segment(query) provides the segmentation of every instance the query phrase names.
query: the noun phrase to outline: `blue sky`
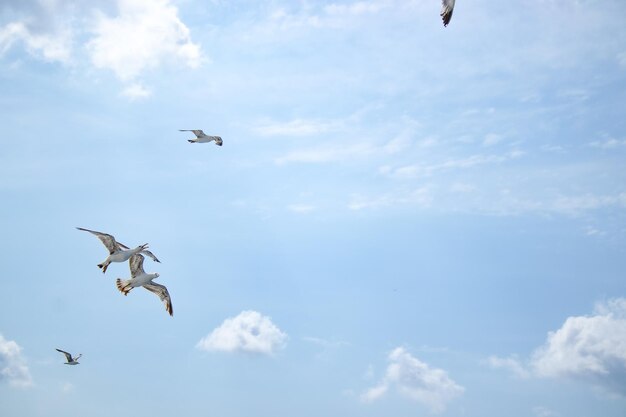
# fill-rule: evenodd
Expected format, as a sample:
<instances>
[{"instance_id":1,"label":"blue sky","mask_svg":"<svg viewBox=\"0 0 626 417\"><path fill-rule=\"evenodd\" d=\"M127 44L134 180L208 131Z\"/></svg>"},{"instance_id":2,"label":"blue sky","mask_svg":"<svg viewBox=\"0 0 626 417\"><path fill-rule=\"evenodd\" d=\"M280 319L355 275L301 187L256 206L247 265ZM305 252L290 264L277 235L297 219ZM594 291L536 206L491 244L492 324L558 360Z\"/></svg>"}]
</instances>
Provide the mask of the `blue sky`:
<instances>
[{"instance_id":1,"label":"blue sky","mask_svg":"<svg viewBox=\"0 0 626 417\"><path fill-rule=\"evenodd\" d=\"M449 27L442 27L436 0L292 1L31 1L0 1L0 224L5 236L0 245L0 278L5 293L0 308L0 416L214 415L219 416L442 416L621 417L626 407L626 69L626 3L616 0L458 1ZM171 293L175 316L169 317L156 296L140 288L123 298L113 280L130 276L126 264L113 264L104 276L95 265L107 257L101 242L75 226L109 232L129 246L147 242L162 262L144 264ZM177 129L199 129L223 138L224 146L188 144L191 134ZM55 348L83 354L81 365L69 368Z\"/></svg>"}]
</instances>

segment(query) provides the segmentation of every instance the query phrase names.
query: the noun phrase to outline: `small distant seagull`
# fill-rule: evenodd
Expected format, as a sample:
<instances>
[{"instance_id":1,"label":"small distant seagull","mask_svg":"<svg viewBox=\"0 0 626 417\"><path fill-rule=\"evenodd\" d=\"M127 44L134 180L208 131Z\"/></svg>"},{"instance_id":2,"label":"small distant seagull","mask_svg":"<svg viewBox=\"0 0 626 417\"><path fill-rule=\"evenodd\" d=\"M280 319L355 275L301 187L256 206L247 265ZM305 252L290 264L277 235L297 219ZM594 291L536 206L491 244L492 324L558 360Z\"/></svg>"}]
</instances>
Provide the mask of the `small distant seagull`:
<instances>
[{"instance_id":1,"label":"small distant seagull","mask_svg":"<svg viewBox=\"0 0 626 417\"><path fill-rule=\"evenodd\" d=\"M173 317L173 310L170 296L166 287L162 285L153 282L152 280L159 277L159 273L146 273L143 268L144 257L140 254L136 254L131 256L129 263L131 274L131 279L123 280L118 278L116 281L116 285L119 291L123 293L125 296L134 288L143 286L147 290L152 292L158 296L165 306L166 311Z\"/></svg>"},{"instance_id":2,"label":"small distant seagull","mask_svg":"<svg viewBox=\"0 0 626 417\"><path fill-rule=\"evenodd\" d=\"M65 355L67 362L65 362L65 364L70 365L75 365L79 364L78 359L83 355L81 354L73 358L71 354L62 350L58 349L56 349L57 351L62 353Z\"/></svg>"},{"instance_id":3,"label":"small distant seagull","mask_svg":"<svg viewBox=\"0 0 626 417\"><path fill-rule=\"evenodd\" d=\"M87 229L78 227L76 228L79 230L88 232L96 235L109 251L109 255L106 260L97 266L105 273L110 263L115 262L125 262L133 255L139 253L145 254L151 258L156 262L161 262L147 249L149 244L145 244L132 249L116 241L112 235Z\"/></svg>"},{"instance_id":4,"label":"small distant seagull","mask_svg":"<svg viewBox=\"0 0 626 417\"><path fill-rule=\"evenodd\" d=\"M440 15L442 18L444 26L445 27L448 25L451 19L453 12L453 11L455 4L455 0L442 0L442 7Z\"/></svg>"},{"instance_id":5,"label":"small distant seagull","mask_svg":"<svg viewBox=\"0 0 626 417\"><path fill-rule=\"evenodd\" d=\"M194 133L197 139L188 139L188 142L193 143L207 143L215 140L216 145L222 146L223 142L221 136L213 136L207 135L201 130L178 130L182 132L189 131Z\"/></svg>"}]
</instances>

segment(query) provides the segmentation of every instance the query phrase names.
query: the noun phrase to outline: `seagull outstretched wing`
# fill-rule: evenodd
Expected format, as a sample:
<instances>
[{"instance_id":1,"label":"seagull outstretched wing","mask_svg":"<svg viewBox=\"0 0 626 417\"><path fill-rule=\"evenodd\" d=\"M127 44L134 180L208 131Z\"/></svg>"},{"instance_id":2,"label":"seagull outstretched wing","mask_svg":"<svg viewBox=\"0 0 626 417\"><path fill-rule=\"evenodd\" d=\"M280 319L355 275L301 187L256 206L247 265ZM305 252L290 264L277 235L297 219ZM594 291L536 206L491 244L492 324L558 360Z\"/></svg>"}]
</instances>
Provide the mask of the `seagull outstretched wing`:
<instances>
[{"instance_id":1,"label":"seagull outstretched wing","mask_svg":"<svg viewBox=\"0 0 626 417\"><path fill-rule=\"evenodd\" d=\"M182 129L178 131L189 131L194 133L194 134L197 138L201 138L206 136L203 130L195 129L197 130L182 130Z\"/></svg>"},{"instance_id":2,"label":"seagull outstretched wing","mask_svg":"<svg viewBox=\"0 0 626 417\"><path fill-rule=\"evenodd\" d=\"M56 350L59 352L63 353L66 357L67 362L72 362L72 357L70 353L64 351L57 348Z\"/></svg>"},{"instance_id":3,"label":"seagull outstretched wing","mask_svg":"<svg viewBox=\"0 0 626 417\"><path fill-rule=\"evenodd\" d=\"M95 235L105 246L109 252L109 254L112 254L118 250L118 244L115 239L112 235L83 228L79 227L75 227L79 230L88 232Z\"/></svg>"},{"instance_id":4,"label":"seagull outstretched wing","mask_svg":"<svg viewBox=\"0 0 626 417\"><path fill-rule=\"evenodd\" d=\"M158 296L165 306L167 312L173 317L173 310L170 296L168 291L166 287L162 285L156 283L144 284L144 288L151 292L152 292Z\"/></svg>"},{"instance_id":5,"label":"seagull outstretched wing","mask_svg":"<svg viewBox=\"0 0 626 417\"><path fill-rule=\"evenodd\" d=\"M455 0L442 0L442 7L440 15L441 16L443 21L444 27L448 25L450 21L452 16L455 3Z\"/></svg>"}]
</instances>

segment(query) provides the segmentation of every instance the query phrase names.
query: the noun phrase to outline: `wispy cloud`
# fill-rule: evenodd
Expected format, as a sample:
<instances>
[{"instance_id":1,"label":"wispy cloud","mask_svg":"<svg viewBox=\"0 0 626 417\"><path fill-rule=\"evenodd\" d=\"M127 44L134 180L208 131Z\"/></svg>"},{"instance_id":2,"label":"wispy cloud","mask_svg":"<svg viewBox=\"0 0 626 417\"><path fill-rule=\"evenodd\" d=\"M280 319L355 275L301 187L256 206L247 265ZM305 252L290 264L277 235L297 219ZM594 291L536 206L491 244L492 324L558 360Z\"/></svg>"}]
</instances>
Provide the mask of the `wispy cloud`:
<instances>
[{"instance_id":1,"label":"wispy cloud","mask_svg":"<svg viewBox=\"0 0 626 417\"><path fill-rule=\"evenodd\" d=\"M10 23L3 27L0 27L0 55L6 52L15 44L22 42L30 54L48 61L69 64L71 60L73 35L70 29L66 27L58 28L44 32L38 31L27 21L18 21Z\"/></svg>"},{"instance_id":2,"label":"wispy cloud","mask_svg":"<svg viewBox=\"0 0 626 417\"><path fill-rule=\"evenodd\" d=\"M626 69L626 52L622 52L617 55L617 60L620 66L624 69Z\"/></svg>"},{"instance_id":3,"label":"wispy cloud","mask_svg":"<svg viewBox=\"0 0 626 417\"><path fill-rule=\"evenodd\" d=\"M14 341L5 339L1 333L0 335L0 381L7 381L11 386L20 387L28 387L33 385L29 369L21 352L21 347Z\"/></svg>"},{"instance_id":4,"label":"wispy cloud","mask_svg":"<svg viewBox=\"0 0 626 417\"><path fill-rule=\"evenodd\" d=\"M315 206L306 204L291 204L287 206L287 210L297 213L309 213L315 210Z\"/></svg>"},{"instance_id":5,"label":"wispy cloud","mask_svg":"<svg viewBox=\"0 0 626 417\"><path fill-rule=\"evenodd\" d=\"M215 329L208 335L199 341L195 348L207 351L244 352L271 355L285 346L287 338L287 334L283 332L272 322L270 318L255 311L248 310L242 312L235 317L226 319L220 326Z\"/></svg>"},{"instance_id":6,"label":"wispy cloud","mask_svg":"<svg viewBox=\"0 0 626 417\"><path fill-rule=\"evenodd\" d=\"M613 138L610 138L603 141L594 141L590 143L590 146L606 150L618 148L626 148L626 139L621 140Z\"/></svg>"},{"instance_id":7,"label":"wispy cloud","mask_svg":"<svg viewBox=\"0 0 626 417\"><path fill-rule=\"evenodd\" d=\"M533 414L537 417L555 417L560 415L559 413L546 407L542 406L536 406L532 408Z\"/></svg>"},{"instance_id":8,"label":"wispy cloud","mask_svg":"<svg viewBox=\"0 0 626 417\"><path fill-rule=\"evenodd\" d=\"M325 349L337 348L340 347L350 345L346 342L342 341L333 341L320 338L316 337L304 336L306 337L302 337L302 340L319 346Z\"/></svg>"},{"instance_id":9,"label":"wispy cloud","mask_svg":"<svg viewBox=\"0 0 626 417\"><path fill-rule=\"evenodd\" d=\"M315 7L308 4L295 10L289 10L284 7L277 7L272 10L270 14L270 23L280 30L293 30L299 28L341 28L354 23L354 19L366 15L373 15L390 6L392 2L388 0L366 0L343 4L333 3L323 6Z\"/></svg>"},{"instance_id":10,"label":"wispy cloud","mask_svg":"<svg viewBox=\"0 0 626 417\"><path fill-rule=\"evenodd\" d=\"M599 209L609 207L617 207L619 208L626 207L626 192L622 192L614 195L605 195L589 194L570 196L557 196L547 207L549 210L570 215L577 215L586 211Z\"/></svg>"},{"instance_id":11,"label":"wispy cloud","mask_svg":"<svg viewBox=\"0 0 626 417\"><path fill-rule=\"evenodd\" d=\"M253 128L254 131L263 136L302 136L313 135L322 133L337 129L337 122L332 122L316 120L295 119L287 122L263 121Z\"/></svg>"},{"instance_id":12,"label":"wispy cloud","mask_svg":"<svg viewBox=\"0 0 626 417\"><path fill-rule=\"evenodd\" d=\"M71 393L75 391L75 385L69 382L66 382L62 384L60 388L62 393L67 394Z\"/></svg>"},{"instance_id":13,"label":"wispy cloud","mask_svg":"<svg viewBox=\"0 0 626 417\"><path fill-rule=\"evenodd\" d=\"M369 156L375 153L376 148L368 144L355 144L346 146L332 145L325 147L319 147L295 150L288 153L275 159L275 164L282 165L292 163L325 163L345 160L353 158L361 158Z\"/></svg>"},{"instance_id":14,"label":"wispy cloud","mask_svg":"<svg viewBox=\"0 0 626 417\"><path fill-rule=\"evenodd\" d=\"M348 206L349 210L377 209L387 207L391 207L399 205L410 205L422 207L429 207L433 201L433 197L430 186L423 186L401 194L386 194L379 196L369 196L355 195L351 196Z\"/></svg>"},{"instance_id":15,"label":"wispy cloud","mask_svg":"<svg viewBox=\"0 0 626 417\"><path fill-rule=\"evenodd\" d=\"M486 134L482 142L483 146L491 146L495 145L499 143L504 139L502 135L497 134L493 133Z\"/></svg>"},{"instance_id":16,"label":"wispy cloud","mask_svg":"<svg viewBox=\"0 0 626 417\"><path fill-rule=\"evenodd\" d=\"M448 159L441 162L429 164L415 164L402 166L394 168L388 167L382 172L388 176L395 179L407 179L431 176L438 172L463 169L469 169L478 166L490 164L497 164L522 157L525 153L520 150L513 150L503 154L477 154L466 157L453 159Z\"/></svg>"},{"instance_id":17,"label":"wispy cloud","mask_svg":"<svg viewBox=\"0 0 626 417\"><path fill-rule=\"evenodd\" d=\"M361 396L362 401L371 402L382 398L390 389L395 388L402 395L424 405L433 413L439 413L444 411L450 401L463 394L465 389L450 378L444 370L431 367L413 356L402 347L399 347L390 352L387 358L389 363L384 376L378 384L365 391Z\"/></svg>"}]
</instances>

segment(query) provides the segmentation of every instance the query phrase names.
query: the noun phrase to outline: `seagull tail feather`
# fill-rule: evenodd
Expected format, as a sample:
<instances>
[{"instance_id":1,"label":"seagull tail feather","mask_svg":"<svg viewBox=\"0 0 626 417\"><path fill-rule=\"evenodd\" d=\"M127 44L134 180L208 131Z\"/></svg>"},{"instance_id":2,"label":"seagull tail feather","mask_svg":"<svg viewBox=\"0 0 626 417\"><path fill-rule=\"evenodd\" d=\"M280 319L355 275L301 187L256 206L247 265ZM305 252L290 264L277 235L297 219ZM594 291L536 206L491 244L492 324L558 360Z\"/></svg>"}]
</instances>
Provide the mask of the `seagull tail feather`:
<instances>
[{"instance_id":1,"label":"seagull tail feather","mask_svg":"<svg viewBox=\"0 0 626 417\"><path fill-rule=\"evenodd\" d=\"M191 143L195 143L195 141L193 140L189 140L188 138L188 142Z\"/></svg>"},{"instance_id":2,"label":"seagull tail feather","mask_svg":"<svg viewBox=\"0 0 626 417\"><path fill-rule=\"evenodd\" d=\"M125 296L131 291L132 287L130 284L130 280L123 280L118 278L116 281L116 285L117 289L125 295Z\"/></svg>"}]
</instances>

